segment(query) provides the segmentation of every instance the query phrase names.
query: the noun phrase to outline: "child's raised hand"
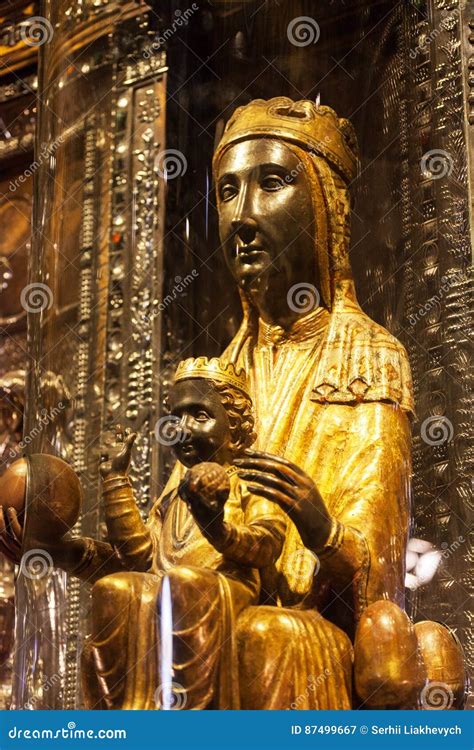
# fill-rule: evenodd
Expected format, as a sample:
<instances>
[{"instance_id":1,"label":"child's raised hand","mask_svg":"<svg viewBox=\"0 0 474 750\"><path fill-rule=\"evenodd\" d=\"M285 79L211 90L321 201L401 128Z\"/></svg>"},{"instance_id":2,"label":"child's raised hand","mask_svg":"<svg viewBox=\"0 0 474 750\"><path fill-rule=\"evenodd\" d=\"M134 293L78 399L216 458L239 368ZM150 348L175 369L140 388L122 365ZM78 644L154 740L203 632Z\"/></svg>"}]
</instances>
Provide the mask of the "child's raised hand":
<instances>
[{"instance_id":1,"label":"child's raised hand","mask_svg":"<svg viewBox=\"0 0 474 750\"><path fill-rule=\"evenodd\" d=\"M130 465L132 448L137 435L128 428L124 428L120 425L116 425L110 432L105 441L101 456L100 471L102 478L105 479L115 474L124 475L128 473Z\"/></svg>"},{"instance_id":2,"label":"child's raised hand","mask_svg":"<svg viewBox=\"0 0 474 750\"><path fill-rule=\"evenodd\" d=\"M180 496L187 504L199 525L205 527L212 523L222 523L224 515L224 507L230 491L230 482L227 473L218 463L204 462L196 465L189 469L179 487L178 492Z\"/></svg>"}]
</instances>

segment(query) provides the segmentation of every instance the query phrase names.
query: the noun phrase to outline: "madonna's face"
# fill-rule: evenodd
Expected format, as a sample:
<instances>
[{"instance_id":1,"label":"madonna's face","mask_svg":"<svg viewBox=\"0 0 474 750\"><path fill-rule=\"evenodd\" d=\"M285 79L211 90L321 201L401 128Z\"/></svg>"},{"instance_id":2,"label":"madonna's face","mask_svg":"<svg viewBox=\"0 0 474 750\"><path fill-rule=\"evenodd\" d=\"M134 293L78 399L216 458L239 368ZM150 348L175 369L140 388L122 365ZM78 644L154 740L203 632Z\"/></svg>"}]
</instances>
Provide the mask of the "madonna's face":
<instances>
[{"instance_id":1,"label":"madonna's face","mask_svg":"<svg viewBox=\"0 0 474 750\"><path fill-rule=\"evenodd\" d=\"M219 198L219 230L225 258L232 275L242 288L251 291L263 285L272 288L272 279L277 278L279 289L288 289L294 284L303 282L316 283L316 263L314 245L314 222L310 186L302 163L286 144L275 139L260 138L244 141L229 148L222 157L218 166L217 187Z\"/></svg>"}]
</instances>

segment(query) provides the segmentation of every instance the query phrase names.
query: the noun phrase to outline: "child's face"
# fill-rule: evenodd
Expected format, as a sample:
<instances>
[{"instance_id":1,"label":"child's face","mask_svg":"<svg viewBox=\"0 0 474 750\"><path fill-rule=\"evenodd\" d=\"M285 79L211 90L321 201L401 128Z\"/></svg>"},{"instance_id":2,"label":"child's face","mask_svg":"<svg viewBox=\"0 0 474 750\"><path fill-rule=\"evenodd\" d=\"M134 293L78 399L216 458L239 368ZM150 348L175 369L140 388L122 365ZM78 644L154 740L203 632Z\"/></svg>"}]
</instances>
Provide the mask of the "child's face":
<instances>
[{"instance_id":1,"label":"child's face","mask_svg":"<svg viewBox=\"0 0 474 750\"><path fill-rule=\"evenodd\" d=\"M190 379L181 381L174 385L170 391L169 400L172 415L180 419L180 439L173 445L173 449L179 461L186 467L190 467L198 463L210 461L223 464L231 459L229 447L231 440L228 415L212 385L204 379Z\"/></svg>"}]
</instances>

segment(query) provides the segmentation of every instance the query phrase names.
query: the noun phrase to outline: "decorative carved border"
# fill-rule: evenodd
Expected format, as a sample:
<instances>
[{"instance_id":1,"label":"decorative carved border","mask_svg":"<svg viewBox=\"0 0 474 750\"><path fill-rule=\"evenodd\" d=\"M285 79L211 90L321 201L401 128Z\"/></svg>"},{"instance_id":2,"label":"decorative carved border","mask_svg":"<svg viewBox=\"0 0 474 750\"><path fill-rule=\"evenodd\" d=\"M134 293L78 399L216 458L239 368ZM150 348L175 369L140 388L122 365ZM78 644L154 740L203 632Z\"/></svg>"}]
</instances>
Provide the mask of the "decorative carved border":
<instances>
[{"instance_id":1,"label":"decorative carved border","mask_svg":"<svg viewBox=\"0 0 474 750\"><path fill-rule=\"evenodd\" d=\"M110 276L107 336L107 369L105 403L105 423L116 423L118 413L138 433L130 475L139 504L145 515L153 501L152 479L158 468L157 443L153 435L159 388L158 374L161 333L156 307L162 284L162 250L161 241L164 219L163 181L158 173L158 153L164 149L166 74L164 54L146 60L125 61L116 90L114 125L111 226L110 231Z\"/></svg>"},{"instance_id":2,"label":"decorative carved border","mask_svg":"<svg viewBox=\"0 0 474 750\"><path fill-rule=\"evenodd\" d=\"M449 550L456 540L465 540L456 551L443 557L441 569L429 585L418 590L411 599L414 618L442 620L458 634L472 663L474 654L467 574L470 556L467 529L468 496L466 482L472 467L472 437L466 419L470 390L466 359L471 327L469 317L472 289L468 269L471 253L469 238L469 200L466 121L463 93L463 70L461 53L462 7L458 0L425 0L416 8L408 5L405 14L405 52L407 79L407 112L402 111L404 135L402 140L406 169L404 216L409 287L407 317L416 320L406 340L413 368L417 404L418 422L415 426L413 458L413 481L416 536L428 539L442 550ZM420 426L427 417L449 426L447 440L430 445L422 439ZM440 153L446 168L441 175L427 174L421 167L422 157L434 150ZM434 298L444 282L447 290L423 317L416 313Z\"/></svg>"}]
</instances>

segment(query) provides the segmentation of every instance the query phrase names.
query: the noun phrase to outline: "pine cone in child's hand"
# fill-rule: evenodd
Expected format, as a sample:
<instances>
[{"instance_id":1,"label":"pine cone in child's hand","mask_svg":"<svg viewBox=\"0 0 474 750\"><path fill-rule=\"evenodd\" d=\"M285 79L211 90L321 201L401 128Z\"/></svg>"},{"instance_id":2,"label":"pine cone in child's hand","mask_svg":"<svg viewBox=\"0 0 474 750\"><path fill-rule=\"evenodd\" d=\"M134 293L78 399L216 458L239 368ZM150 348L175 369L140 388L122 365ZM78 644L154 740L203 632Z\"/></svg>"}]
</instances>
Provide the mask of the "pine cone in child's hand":
<instances>
[{"instance_id":1,"label":"pine cone in child's hand","mask_svg":"<svg viewBox=\"0 0 474 750\"><path fill-rule=\"evenodd\" d=\"M218 516L222 515L224 506L230 492L230 483L229 478L224 468L218 464L209 462L203 462L189 469L179 487L179 494L189 505L197 520L206 521L216 520Z\"/></svg>"}]
</instances>

